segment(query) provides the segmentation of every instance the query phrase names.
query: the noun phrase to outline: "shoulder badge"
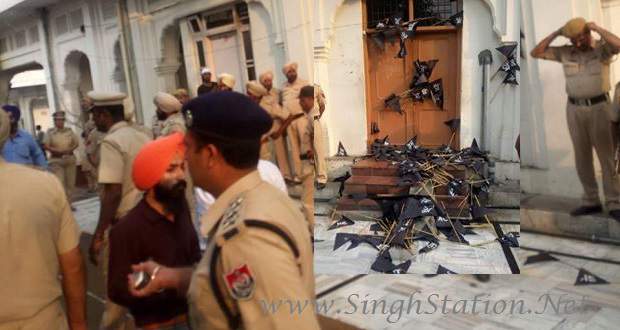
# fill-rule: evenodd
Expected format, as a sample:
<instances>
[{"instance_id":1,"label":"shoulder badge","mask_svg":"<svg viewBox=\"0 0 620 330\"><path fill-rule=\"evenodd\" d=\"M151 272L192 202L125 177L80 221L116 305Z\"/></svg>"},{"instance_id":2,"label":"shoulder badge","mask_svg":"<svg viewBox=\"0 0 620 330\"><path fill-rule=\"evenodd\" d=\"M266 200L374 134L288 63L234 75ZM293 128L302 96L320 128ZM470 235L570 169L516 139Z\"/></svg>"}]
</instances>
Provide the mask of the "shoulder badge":
<instances>
[{"instance_id":1,"label":"shoulder badge","mask_svg":"<svg viewBox=\"0 0 620 330\"><path fill-rule=\"evenodd\" d=\"M234 224L237 219L237 218L243 199L244 198L240 197L232 203L229 206L225 212L222 218L221 229L225 230L229 227Z\"/></svg>"},{"instance_id":2,"label":"shoulder badge","mask_svg":"<svg viewBox=\"0 0 620 330\"><path fill-rule=\"evenodd\" d=\"M234 299L241 300L247 300L251 299L255 288L255 283L252 272L247 264L243 264L224 275L226 286L230 294Z\"/></svg>"}]
</instances>

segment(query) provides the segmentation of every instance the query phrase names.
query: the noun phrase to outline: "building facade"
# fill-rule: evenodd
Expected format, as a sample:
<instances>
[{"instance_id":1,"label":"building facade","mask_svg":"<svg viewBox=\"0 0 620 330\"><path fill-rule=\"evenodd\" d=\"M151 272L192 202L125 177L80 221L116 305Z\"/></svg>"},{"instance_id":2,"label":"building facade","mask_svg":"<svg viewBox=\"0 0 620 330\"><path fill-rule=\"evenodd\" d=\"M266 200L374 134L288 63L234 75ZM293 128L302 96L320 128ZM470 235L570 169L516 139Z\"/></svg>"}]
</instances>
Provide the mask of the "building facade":
<instances>
[{"instance_id":1,"label":"building facade","mask_svg":"<svg viewBox=\"0 0 620 330\"><path fill-rule=\"evenodd\" d=\"M152 100L156 92L187 88L193 97L200 82L200 68L207 65L216 74L227 72L237 76L235 90L243 92L245 83L267 70L274 71L274 86L281 86L285 78L280 69L288 61L299 62L299 77L322 85L327 97L323 126L326 149L333 156L340 141L351 155L365 155L369 143L385 133L398 135L396 125L381 114L375 103L395 90L372 90L372 80L382 86L383 78L369 68L375 59L368 33L372 28L368 18L380 14L373 11L372 0L252 0L242 1L220 0L122 0L118 1L72 0L23 0L0 4L0 20L5 26L0 31L0 102L8 102L9 82L16 73L41 68L45 73L45 93L50 112L60 109L69 113L70 122L77 126L84 118L80 108L80 98L91 89L127 92L134 102L136 120L149 125L155 111ZM433 138L442 121L454 118L462 119L456 145L463 147L484 135L483 144L496 161L497 179L519 179L519 166L514 144L519 131L519 86L505 85L499 77L485 76L478 57L483 50L491 50L493 62L487 69L492 75L505 60L494 48L510 42L519 42L521 4L519 0L433 0L436 5L448 6L448 10L464 12L464 22L461 28L425 28L419 33L422 43L409 49L415 58L444 56L440 63L454 62L454 69L439 69L451 99L450 112L430 114L427 108L415 108L404 118L409 137L420 134ZM384 56L389 67L402 68L412 65L389 54ZM382 1L406 6L412 14L422 0ZM444 36L451 36L449 53L441 53ZM32 111L24 111L30 129L35 121ZM381 127L381 133L372 133L373 122ZM480 90L487 79L486 94Z\"/></svg>"}]
</instances>

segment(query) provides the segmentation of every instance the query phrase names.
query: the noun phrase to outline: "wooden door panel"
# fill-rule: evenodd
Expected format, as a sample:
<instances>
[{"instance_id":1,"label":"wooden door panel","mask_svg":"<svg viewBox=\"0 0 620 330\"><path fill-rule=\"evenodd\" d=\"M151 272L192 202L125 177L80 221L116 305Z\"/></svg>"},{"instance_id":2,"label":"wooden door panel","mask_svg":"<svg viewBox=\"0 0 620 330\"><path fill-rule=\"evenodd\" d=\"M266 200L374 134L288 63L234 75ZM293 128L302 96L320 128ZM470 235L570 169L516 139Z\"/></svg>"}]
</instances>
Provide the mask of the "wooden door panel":
<instances>
[{"instance_id":1,"label":"wooden door panel","mask_svg":"<svg viewBox=\"0 0 620 330\"><path fill-rule=\"evenodd\" d=\"M458 64L459 53L458 34L455 30L441 31L434 32L427 31L416 34L415 38L407 40L407 49L408 53L405 59L395 58L400 46L398 40L392 43L386 41L385 50L381 50L372 40L367 39L367 55L368 89L367 98L369 127L374 123L378 124L380 132L376 134L369 133L369 144L375 139L389 135L392 143L403 144L417 134L419 143L426 146L437 146L449 142L451 131L444 125L444 121L457 117ZM401 99L401 105L404 115L399 114L389 109L384 109L384 100L392 93L399 93L408 89L414 73L414 60L426 61L434 59L439 60L431 76L430 81L442 78L444 90L444 110L437 107L431 100L427 100L423 103L414 103L408 98ZM453 145L458 141L454 140Z\"/></svg>"}]
</instances>

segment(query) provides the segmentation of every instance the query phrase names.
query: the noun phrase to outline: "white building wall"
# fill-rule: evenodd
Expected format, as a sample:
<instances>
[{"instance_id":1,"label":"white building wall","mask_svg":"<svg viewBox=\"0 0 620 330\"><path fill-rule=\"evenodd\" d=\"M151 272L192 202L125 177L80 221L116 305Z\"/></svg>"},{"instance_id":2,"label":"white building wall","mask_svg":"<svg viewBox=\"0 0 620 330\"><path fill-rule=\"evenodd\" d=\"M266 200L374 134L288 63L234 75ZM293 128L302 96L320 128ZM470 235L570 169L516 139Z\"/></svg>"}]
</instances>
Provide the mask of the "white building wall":
<instances>
[{"instance_id":1,"label":"white building wall","mask_svg":"<svg viewBox=\"0 0 620 330\"><path fill-rule=\"evenodd\" d=\"M615 33L620 34L620 30L617 24L609 25L610 21L605 21L600 0L522 0L525 40L525 49L528 55L523 62L522 113L521 122L524 130L521 136L522 150L522 190L530 193L545 194L577 198L581 197L583 190L575 171L574 153L566 121L566 104L565 79L561 65L554 62L534 59L528 54L538 42L562 26L571 18L580 16L609 28ZM600 183L601 174L598 160L594 152L595 170ZM570 43L566 38L560 37L551 45L556 46ZM612 87L618 79L618 61L611 70L617 72L612 77ZM618 8L614 7L607 15L617 13ZM595 38L599 36L594 32Z\"/></svg>"}]
</instances>

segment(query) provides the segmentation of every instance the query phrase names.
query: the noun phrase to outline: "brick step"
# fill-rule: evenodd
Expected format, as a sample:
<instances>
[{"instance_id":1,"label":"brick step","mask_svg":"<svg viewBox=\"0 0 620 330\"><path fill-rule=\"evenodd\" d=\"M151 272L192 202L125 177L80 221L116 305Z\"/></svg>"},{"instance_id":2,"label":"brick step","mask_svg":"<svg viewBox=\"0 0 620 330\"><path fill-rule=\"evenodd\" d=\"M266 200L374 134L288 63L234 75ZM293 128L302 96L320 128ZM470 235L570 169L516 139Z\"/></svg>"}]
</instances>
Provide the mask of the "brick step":
<instances>
[{"instance_id":1,"label":"brick step","mask_svg":"<svg viewBox=\"0 0 620 330\"><path fill-rule=\"evenodd\" d=\"M409 186L397 186L400 179L399 177L391 176L360 176L354 175L346 181L344 192L346 194L363 194L367 195L384 194L391 194L395 195L402 194L407 194L409 191Z\"/></svg>"},{"instance_id":2,"label":"brick step","mask_svg":"<svg viewBox=\"0 0 620 330\"><path fill-rule=\"evenodd\" d=\"M351 169L354 176L398 176L398 165L392 163L387 161L379 161L372 159L364 159L352 165Z\"/></svg>"}]
</instances>

